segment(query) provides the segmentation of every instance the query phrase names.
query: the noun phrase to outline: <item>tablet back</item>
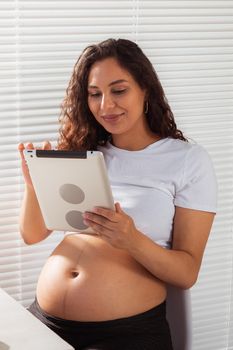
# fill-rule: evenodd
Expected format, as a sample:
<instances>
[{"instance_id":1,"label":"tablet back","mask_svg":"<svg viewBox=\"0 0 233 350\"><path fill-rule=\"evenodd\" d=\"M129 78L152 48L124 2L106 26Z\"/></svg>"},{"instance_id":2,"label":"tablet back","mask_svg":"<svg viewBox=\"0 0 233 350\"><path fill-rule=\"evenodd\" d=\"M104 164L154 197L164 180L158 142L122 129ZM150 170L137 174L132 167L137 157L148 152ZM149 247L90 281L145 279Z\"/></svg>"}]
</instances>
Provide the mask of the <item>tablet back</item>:
<instances>
[{"instance_id":1,"label":"tablet back","mask_svg":"<svg viewBox=\"0 0 233 350\"><path fill-rule=\"evenodd\" d=\"M84 224L82 217L83 211L91 211L94 206L98 206L114 210L114 203L105 165L103 154L98 151L88 151L84 152L51 150L25 150L24 153L35 190L45 223L47 228L52 230L93 232L92 230Z\"/></svg>"}]
</instances>

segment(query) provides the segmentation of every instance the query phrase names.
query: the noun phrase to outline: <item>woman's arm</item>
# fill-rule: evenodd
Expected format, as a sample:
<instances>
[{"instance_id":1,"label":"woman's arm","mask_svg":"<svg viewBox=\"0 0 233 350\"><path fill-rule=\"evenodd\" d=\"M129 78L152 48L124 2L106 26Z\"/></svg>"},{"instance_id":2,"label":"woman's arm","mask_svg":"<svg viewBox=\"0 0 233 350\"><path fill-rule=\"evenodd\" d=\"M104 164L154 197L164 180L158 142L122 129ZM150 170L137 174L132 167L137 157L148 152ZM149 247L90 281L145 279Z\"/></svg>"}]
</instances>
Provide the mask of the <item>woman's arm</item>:
<instances>
[{"instance_id":1,"label":"woman's arm","mask_svg":"<svg viewBox=\"0 0 233 350\"><path fill-rule=\"evenodd\" d=\"M25 190L21 208L19 220L20 230L21 235L23 239L26 244L33 244L39 242L47 237L52 231L47 229L42 215L36 195L34 189L30 176L26 162L23 154L24 146L23 144L19 144L18 149L19 150L22 162L22 171L24 176L25 184ZM44 150L50 148L50 144L46 142L43 146ZM30 149L34 148L32 144L28 144L26 148Z\"/></svg>"},{"instance_id":2,"label":"woman's arm","mask_svg":"<svg viewBox=\"0 0 233 350\"><path fill-rule=\"evenodd\" d=\"M20 227L20 232L23 239L26 244L32 244L37 243L41 241L47 237L52 231L48 230L45 225L34 189L32 187L26 186L21 208L19 221Z\"/></svg>"},{"instance_id":3,"label":"woman's arm","mask_svg":"<svg viewBox=\"0 0 233 350\"><path fill-rule=\"evenodd\" d=\"M165 282L179 287L185 289L192 287L196 281L198 276L204 251L214 218L214 214L212 213L176 207L174 221L172 250L168 250L161 247L145 236L139 233L136 237L135 244L130 246L128 250L131 255L154 275Z\"/></svg>"},{"instance_id":4,"label":"woman's arm","mask_svg":"<svg viewBox=\"0 0 233 350\"><path fill-rule=\"evenodd\" d=\"M117 248L121 248L127 250L132 257L133 257L156 277L165 282L186 289L190 288L196 281L200 267L205 247L213 221L214 213L207 212L176 207L173 231L173 243L172 250L168 250L161 247L145 235L136 229L132 218L122 211L118 203L116 205L116 212L100 208L96 208L93 213L85 213L84 218L89 225L105 240Z\"/></svg>"}]
</instances>

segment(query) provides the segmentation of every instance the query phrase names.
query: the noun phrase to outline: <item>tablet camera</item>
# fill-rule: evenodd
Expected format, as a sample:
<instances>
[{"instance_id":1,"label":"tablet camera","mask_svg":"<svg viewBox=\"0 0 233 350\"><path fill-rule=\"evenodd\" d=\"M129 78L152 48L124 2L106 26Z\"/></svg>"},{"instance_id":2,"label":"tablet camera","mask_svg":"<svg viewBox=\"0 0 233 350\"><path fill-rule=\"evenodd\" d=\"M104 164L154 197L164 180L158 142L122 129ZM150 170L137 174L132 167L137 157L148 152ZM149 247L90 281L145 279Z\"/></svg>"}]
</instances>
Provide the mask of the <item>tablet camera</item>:
<instances>
[{"instance_id":1,"label":"tablet camera","mask_svg":"<svg viewBox=\"0 0 233 350\"><path fill-rule=\"evenodd\" d=\"M76 185L72 184L64 184L60 187L59 192L63 200L69 203L74 204L79 204L83 202L85 198L85 195L82 189ZM84 224L82 214L82 212L75 210L74 210L67 212L67 213L65 217L68 224L72 227L76 229L81 230L86 229L88 226Z\"/></svg>"}]
</instances>

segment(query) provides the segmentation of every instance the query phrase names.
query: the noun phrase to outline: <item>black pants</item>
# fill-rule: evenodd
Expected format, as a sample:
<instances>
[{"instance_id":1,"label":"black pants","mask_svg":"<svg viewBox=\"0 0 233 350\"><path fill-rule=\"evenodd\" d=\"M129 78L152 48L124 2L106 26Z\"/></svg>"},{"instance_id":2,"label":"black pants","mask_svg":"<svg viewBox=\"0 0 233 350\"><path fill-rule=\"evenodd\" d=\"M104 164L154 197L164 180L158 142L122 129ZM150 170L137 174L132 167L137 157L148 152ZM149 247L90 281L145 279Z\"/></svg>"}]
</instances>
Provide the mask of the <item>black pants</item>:
<instances>
[{"instance_id":1,"label":"black pants","mask_svg":"<svg viewBox=\"0 0 233 350\"><path fill-rule=\"evenodd\" d=\"M52 316L42 310L36 299L28 310L52 330L77 350L164 350L173 350L172 346L170 332L168 324L166 320L166 304L165 302L150 310L133 316L119 319L106 321L90 322L67 320Z\"/></svg>"}]
</instances>

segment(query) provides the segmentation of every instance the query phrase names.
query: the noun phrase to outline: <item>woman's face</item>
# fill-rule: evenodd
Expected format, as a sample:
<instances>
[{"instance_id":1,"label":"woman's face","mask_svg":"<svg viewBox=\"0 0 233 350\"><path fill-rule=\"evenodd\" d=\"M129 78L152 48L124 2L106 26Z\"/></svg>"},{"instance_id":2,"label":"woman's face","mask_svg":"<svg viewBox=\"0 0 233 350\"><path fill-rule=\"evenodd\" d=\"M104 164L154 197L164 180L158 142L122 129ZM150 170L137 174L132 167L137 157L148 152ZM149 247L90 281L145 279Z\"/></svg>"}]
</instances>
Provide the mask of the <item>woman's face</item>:
<instances>
[{"instance_id":1,"label":"woman's face","mask_svg":"<svg viewBox=\"0 0 233 350\"><path fill-rule=\"evenodd\" d=\"M145 117L144 113L145 97L145 91L141 89L130 73L119 65L116 59L112 58L108 58L97 62L91 68L88 81L88 102L89 108L95 118L107 131L113 135L137 136L145 126Z\"/></svg>"}]
</instances>

